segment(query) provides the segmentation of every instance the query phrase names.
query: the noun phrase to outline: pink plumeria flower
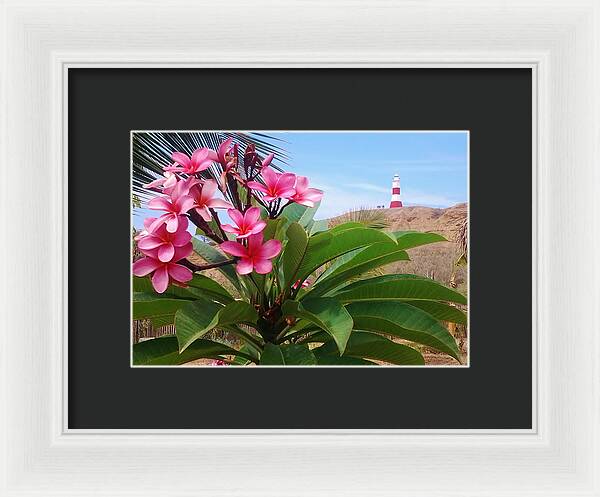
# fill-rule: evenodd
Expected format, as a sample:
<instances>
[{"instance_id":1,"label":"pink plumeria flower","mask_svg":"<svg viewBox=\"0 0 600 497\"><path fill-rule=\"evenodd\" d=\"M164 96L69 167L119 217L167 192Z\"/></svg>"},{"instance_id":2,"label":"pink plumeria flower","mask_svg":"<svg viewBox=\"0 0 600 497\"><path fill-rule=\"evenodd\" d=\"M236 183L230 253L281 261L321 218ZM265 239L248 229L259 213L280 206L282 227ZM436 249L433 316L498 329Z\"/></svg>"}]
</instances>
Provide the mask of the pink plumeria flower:
<instances>
[{"instance_id":1,"label":"pink plumeria flower","mask_svg":"<svg viewBox=\"0 0 600 497\"><path fill-rule=\"evenodd\" d=\"M271 153L263 160L261 165L263 169L269 166L272 161L274 157L274 153Z\"/></svg>"},{"instance_id":2,"label":"pink plumeria flower","mask_svg":"<svg viewBox=\"0 0 600 497\"><path fill-rule=\"evenodd\" d=\"M174 165L165 168L166 171L184 173L189 175L200 172L208 168L212 162L212 160L209 156L212 151L209 149L204 147L195 150L190 158L186 153L179 152L175 152L172 154L172 158L175 163Z\"/></svg>"},{"instance_id":3,"label":"pink plumeria flower","mask_svg":"<svg viewBox=\"0 0 600 497\"><path fill-rule=\"evenodd\" d=\"M222 229L226 232L235 234L240 239L246 238L254 234L261 232L265 227L267 223L263 220L260 219L260 209L257 207L250 207L244 214L235 209L230 209L227 211L229 216L235 224L235 226L228 224L222 225Z\"/></svg>"},{"instance_id":4,"label":"pink plumeria flower","mask_svg":"<svg viewBox=\"0 0 600 497\"><path fill-rule=\"evenodd\" d=\"M208 222L212 217L209 209L224 208L230 209L234 207L228 202L222 199L214 198L214 195L217 189L217 183L213 180L205 180L203 184L194 186L190 189L189 194L193 200L193 206L203 219Z\"/></svg>"},{"instance_id":5,"label":"pink plumeria flower","mask_svg":"<svg viewBox=\"0 0 600 497\"><path fill-rule=\"evenodd\" d=\"M217 151L209 150L209 154L208 157L213 161L221 163L224 167L230 159L232 147L233 138L229 138L221 143Z\"/></svg>"},{"instance_id":6,"label":"pink plumeria flower","mask_svg":"<svg viewBox=\"0 0 600 497\"><path fill-rule=\"evenodd\" d=\"M176 247L172 259L166 262L161 261L158 257L158 248L144 251L146 257L140 259L133 264L133 274L142 277L154 273L151 280L153 286L157 293L164 293L168 287L169 283L173 283L179 286L186 286L187 282L193 278L192 270L182 265L176 263L187 257L193 252L192 242L180 247Z\"/></svg>"},{"instance_id":7,"label":"pink plumeria flower","mask_svg":"<svg viewBox=\"0 0 600 497\"><path fill-rule=\"evenodd\" d=\"M259 274L266 274L272 271L273 267L271 259L275 257L281 252L282 246L281 242L275 239L269 240L263 244L263 232L249 236L247 248L238 242L226 241L219 245L223 251L240 259L236 266L236 270L240 275L249 274L254 270Z\"/></svg>"},{"instance_id":8,"label":"pink plumeria flower","mask_svg":"<svg viewBox=\"0 0 600 497\"><path fill-rule=\"evenodd\" d=\"M262 169L261 174L265 184L264 185L255 181L250 181L246 184L251 188L264 194L263 199L268 202L270 202L279 198L283 198L290 199L296 192L294 185L296 181L296 176L292 173L285 173L281 174L274 171L268 167Z\"/></svg>"},{"instance_id":9,"label":"pink plumeria flower","mask_svg":"<svg viewBox=\"0 0 600 497\"><path fill-rule=\"evenodd\" d=\"M155 189L162 188L165 193L170 193L171 189L177 184L178 179L177 175L169 171L165 171L163 174L164 177L143 185L144 188L149 189Z\"/></svg>"},{"instance_id":10,"label":"pink plumeria flower","mask_svg":"<svg viewBox=\"0 0 600 497\"><path fill-rule=\"evenodd\" d=\"M178 229L180 223L184 222L187 228L187 217L183 216L194 206L194 198L187 195L176 196L177 185L169 198L163 197L158 197L151 199L148 203L148 208L154 210L159 210L166 211L166 213L157 218L149 227L148 231L153 232L162 224L166 222L166 228L168 232L175 233Z\"/></svg>"},{"instance_id":11,"label":"pink plumeria flower","mask_svg":"<svg viewBox=\"0 0 600 497\"><path fill-rule=\"evenodd\" d=\"M138 244L138 248L142 251L154 249L158 249L157 255L160 262L168 262L173 258L176 248L184 246L190 242L192 237L191 233L187 231L187 222L179 222L177 231L173 233L168 232L164 223L157 227L156 230L148 234L139 240ZM150 224L156 220L152 218L148 218Z\"/></svg>"},{"instance_id":12,"label":"pink plumeria flower","mask_svg":"<svg viewBox=\"0 0 600 497\"><path fill-rule=\"evenodd\" d=\"M152 224L155 220L155 218L145 218L144 221L144 229L137 234L134 238L135 242L140 240L146 236L148 236L150 232L149 229Z\"/></svg>"},{"instance_id":13,"label":"pink plumeria flower","mask_svg":"<svg viewBox=\"0 0 600 497\"><path fill-rule=\"evenodd\" d=\"M308 187L308 178L303 176L298 176L296 182L295 189L296 194L289 198L295 202L302 205L309 207L314 207L315 203L321 200L323 196L323 192L320 190Z\"/></svg>"}]
</instances>

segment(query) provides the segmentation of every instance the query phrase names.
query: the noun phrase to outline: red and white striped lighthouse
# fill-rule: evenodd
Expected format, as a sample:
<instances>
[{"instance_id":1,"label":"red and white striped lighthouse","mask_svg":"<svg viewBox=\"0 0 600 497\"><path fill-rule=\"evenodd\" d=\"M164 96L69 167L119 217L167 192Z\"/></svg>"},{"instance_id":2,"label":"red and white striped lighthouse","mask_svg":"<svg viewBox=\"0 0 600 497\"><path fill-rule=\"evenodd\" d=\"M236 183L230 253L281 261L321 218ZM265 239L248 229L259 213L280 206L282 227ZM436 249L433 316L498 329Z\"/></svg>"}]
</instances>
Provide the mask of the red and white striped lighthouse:
<instances>
[{"instance_id":1,"label":"red and white striped lighthouse","mask_svg":"<svg viewBox=\"0 0 600 497\"><path fill-rule=\"evenodd\" d=\"M395 174L393 178L392 185L392 193L390 205L390 208L395 208L402 207L402 203L400 199L400 178L398 174Z\"/></svg>"}]
</instances>

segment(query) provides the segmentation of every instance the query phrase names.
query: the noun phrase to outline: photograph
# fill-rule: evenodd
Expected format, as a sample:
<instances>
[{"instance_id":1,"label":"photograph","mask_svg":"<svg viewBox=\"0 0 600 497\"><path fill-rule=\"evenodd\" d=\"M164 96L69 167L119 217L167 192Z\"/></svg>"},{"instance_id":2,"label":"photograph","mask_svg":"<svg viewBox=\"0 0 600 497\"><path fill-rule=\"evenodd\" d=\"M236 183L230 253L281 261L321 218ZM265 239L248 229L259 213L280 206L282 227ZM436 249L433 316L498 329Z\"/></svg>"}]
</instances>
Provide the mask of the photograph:
<instances>
[{"instance_id":1,"label":"photograph","mask_svg":"<svg viewBox=\"0 0 600 497\"><path fill-rule=\"evenodd\" d=\"M375 367L469 367L469 130L335 131L131 130L131 367Z\"/></svg>"}]
</instances>

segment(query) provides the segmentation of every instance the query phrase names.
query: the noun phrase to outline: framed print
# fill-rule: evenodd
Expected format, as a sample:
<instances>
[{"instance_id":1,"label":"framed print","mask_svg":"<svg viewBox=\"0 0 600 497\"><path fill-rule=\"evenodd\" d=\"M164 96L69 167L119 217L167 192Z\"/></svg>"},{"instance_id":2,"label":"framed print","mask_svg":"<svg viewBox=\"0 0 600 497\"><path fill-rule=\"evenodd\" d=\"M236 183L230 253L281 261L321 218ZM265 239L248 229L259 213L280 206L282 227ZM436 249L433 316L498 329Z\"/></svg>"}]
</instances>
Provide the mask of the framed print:
<instances>
[{"instance_id":1,"label":"framed print","mask_svg":"<svg viewBox=\"0 0 600 497\"><path fill-rule=\"evenodd\" d=\"M270 3L151 2L139 0L125 4L7 2L3 7L2 161L3 267L0 415L0 495L436 495L599 495L598 268L598 132L600 120L597 28L600 9L597 1L375 3L369 7L336 0L315 8L308 2L289 2L274 9Z\"/></svg>"}]
</instances>

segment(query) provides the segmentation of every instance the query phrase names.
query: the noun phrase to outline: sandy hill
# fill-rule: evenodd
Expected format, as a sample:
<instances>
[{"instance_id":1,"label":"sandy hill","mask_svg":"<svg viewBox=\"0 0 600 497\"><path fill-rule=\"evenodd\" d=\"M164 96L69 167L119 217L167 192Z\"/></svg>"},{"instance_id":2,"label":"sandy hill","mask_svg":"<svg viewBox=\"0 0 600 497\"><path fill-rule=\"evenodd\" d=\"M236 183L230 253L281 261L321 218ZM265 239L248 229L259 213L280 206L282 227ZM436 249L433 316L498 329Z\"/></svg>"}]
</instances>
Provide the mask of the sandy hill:
<instances>
[{"instance_id":1,"label":"sandy hill","mask_svg":"<svg viewBox=\"0 0 600 497\"><path fill-rule=\"evenodd\" d=\"M409 230L439 233L450 241L437 243L409 250L411 262L400 262L387 267L386 272L394 273L407 272L418 274L432 278L448 286L453 275L459 291L466 292L466 283L467 274L466 267L456 267L455 262L461 255L460 247L456 241L458 228L467 215L467 203L462 203L448 208L434 208L417 206L388 209L377 209L376 215L384 218L389 225L389 231L402 231ZM345 215L331 220L335 223L349 218Z\"/></svg>"}]
</instances>

